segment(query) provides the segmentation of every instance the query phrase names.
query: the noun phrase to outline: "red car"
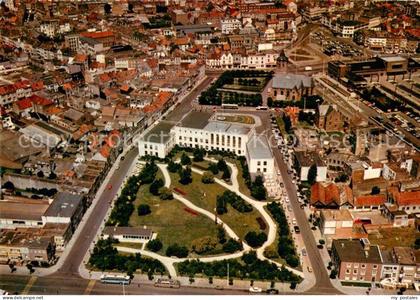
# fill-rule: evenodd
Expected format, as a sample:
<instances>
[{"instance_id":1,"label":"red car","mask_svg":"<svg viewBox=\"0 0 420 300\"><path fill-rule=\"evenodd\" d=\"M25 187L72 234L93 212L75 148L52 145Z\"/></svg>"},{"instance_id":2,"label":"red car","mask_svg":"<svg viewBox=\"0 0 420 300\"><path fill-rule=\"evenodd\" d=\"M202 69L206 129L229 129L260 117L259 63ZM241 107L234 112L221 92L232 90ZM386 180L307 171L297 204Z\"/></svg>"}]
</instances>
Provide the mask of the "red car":
<instances>
[{"instance_id":1,"label":"red car","mask_svg":"<svg viewBox=\"0 0 420 300\"><path fill-rule=\"evenodd\" d=\"M107 189L110 190L112 189L112 185L110 184L108 184Z\"/></svg>"}]
</instances>

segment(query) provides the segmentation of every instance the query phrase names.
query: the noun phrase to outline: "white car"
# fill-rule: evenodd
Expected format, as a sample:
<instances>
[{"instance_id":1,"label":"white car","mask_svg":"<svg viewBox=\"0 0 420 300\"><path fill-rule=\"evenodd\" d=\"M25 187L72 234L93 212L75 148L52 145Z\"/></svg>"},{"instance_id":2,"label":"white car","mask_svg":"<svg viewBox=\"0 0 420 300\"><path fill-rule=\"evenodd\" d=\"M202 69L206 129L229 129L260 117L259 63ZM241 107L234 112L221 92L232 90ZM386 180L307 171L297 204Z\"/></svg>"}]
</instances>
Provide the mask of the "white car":
<instances>
[{"instance_id":1,"label":"white car","mask_svg":"<svg viewBox=\"0 0 420 300\"><path fill-rule=\"evenodd\" d=\"M287 197L285 197L285 202L288 203L289 203L289 198Z\"/></svg>"},{"instance_id":2,"label":"white car","mask_svg":"<svg viewBox=\"0 0 420 300\"><path fill-rule=\"evenodd\" d=\"M295 225L297 225L297 222L295 218L292 219L292 224Z\"/></svg>"},{"instance_id":3,"label":"white car","mask_svg":"<svg viewBox=\"0 0 420 300\"><path fill-rule=\"evenodd\" d=\"M249 289L249 292L254 293L261 293L262 291L262 289L258 287L251 286Z\"/></svg>"}]
</instances>

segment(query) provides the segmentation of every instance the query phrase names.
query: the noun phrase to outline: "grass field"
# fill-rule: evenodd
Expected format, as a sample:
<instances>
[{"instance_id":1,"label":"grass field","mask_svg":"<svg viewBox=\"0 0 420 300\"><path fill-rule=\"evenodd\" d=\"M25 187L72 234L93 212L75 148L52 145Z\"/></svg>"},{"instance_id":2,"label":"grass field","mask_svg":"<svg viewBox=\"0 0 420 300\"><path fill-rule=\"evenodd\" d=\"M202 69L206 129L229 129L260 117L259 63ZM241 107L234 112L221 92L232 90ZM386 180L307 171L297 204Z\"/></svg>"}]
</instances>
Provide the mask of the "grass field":
<instances>
[{"instance_id":1,"label":"grass field","mask_svg":"<svg viewBox=\"0 0 420 300\"><path fill-rule=\"evenodd\" d=\"M407 247L411 247L414 245L416 238L420 238L420 233L416 232L415 227L405 227L403 228L394 228L380 229L378 233L369 234L369 240L372 245L376 244L386 249L390 250L396 246Z\"/></svg>"},{"instance_id":2,"label":"grass field","mask_svg":"<svg viewBox=\"0 0 420 300\"><path fill-rule=\"evenodd\" d=\"M149 192L149 185L145 185L140 187L135 204L136 210L139 204L148 204L152 210L151 214L144 216L138 216L137 211L134 211L130 218L129 222L130 226L146 226L154 231L158 233L158 238L163 242L163 248L158 252L164 254L168 245L176 243L186 246L191 249L191 242L196 239L207 236L217 237L217 228L213 221L202 215L194 215L189 212L185 211L186 206L176 200L171 200L163 201ZM157 177L164 177L159 170Z\"/></svg>"},{"instance_id":3,"label":"grass field","mask_svg":"<svg viewBox=\"0 0 420 300\"><path fill-rule=\"evenodd\" d=\"M208 185L201 183L201 175L192 172L193 181L190 185L183 185L178 183L179 177L177 174L171 174L172 184L172 188L178 188L186 193L185 198L189 200L196 205L213 213L216 206L216 197L226 191L225 188L215 183ZM250 231L260 232L259 224L255 218L262 217L255 209L251 212L247 213L241 213L237 211L228 204L228 213L219 216L224 222L230 226L241 239Z\"/></svg>"}]
</instances>

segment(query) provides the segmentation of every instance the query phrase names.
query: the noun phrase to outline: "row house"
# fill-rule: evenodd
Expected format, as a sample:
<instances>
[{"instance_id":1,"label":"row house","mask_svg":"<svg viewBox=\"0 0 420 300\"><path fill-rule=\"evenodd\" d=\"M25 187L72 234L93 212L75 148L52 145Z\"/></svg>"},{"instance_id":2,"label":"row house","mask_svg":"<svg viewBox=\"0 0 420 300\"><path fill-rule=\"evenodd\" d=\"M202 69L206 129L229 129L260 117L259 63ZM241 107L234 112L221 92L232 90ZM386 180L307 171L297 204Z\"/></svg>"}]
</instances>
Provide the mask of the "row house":
<instances>
[{"instance_id":1,"label":"row house","mask_svg":"<svg viewBox=\"0 0 420 300\"><path fill-rule=\"evenodd\" d=\"M377 245L371 245L367 238L359 239L337 239L332 241L331 259L335 268L338 272L338 277L340 280L361 282L379 282L382 287L398 288L403 287L408 288L414 284L418 283L420 279L420 251L409 247L393 247L392 250L383 250Z\"/></svg>"},{"instance_id":2,"label":"row house","mask_svg":"<svg viewBox=\"0 0 420 300\"><path fill-rule=\"evenodd\" d=\"M12 103L18 100L23 98L30 97L33 93L31 85L29 81L25 80L21 81L18 81L12 84L4 85L0 86L0 105L4 106Z\"/></svg>"},{"instance_id":3,"label":"row house","mask_svg":"<svg viewBox=\"0 0 420 300\"><path fill-rule=\"evenodd\" d=\"M244 54L231 54L233 53L214 54L210 55L206 60L206 67L213 69L265 69L274 68L276 65L277 54L270 51L264 53Z\"/></svg>"}]
</instances>

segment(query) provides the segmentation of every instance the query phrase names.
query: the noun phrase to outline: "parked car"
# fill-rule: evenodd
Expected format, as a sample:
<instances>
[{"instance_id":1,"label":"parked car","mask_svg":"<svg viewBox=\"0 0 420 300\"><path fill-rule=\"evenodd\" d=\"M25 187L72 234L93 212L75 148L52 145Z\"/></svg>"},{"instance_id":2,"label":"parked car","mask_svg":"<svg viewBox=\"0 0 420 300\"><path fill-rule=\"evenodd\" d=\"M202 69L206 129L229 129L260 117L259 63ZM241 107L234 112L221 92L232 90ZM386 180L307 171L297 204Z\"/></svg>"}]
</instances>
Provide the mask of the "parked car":
<instances>
[{"instance_id":1,"label":"parked car","mask_svg":"<svg viewBox=\"0 0 420 300\"><path fill-rule=\"evenodd\" d=\"M300 229L299 226L294 226L294 229L295 233L300 233Z\"/></svg>"},{"instance_id":2,"label":"parked car","mask_svg":"<svg viewBox=\"0 0 420 300\"><path fill-rule=\"evenodd\" d=\"M249 289L249 292L254 293L261 293L262 291L262 289L258 287L251 286Z\"/></svg>"},{"instance_id":3,"label":"parked car","mask_svg":"<svg viewBox=\"0 0 420 300\"><path fill-rule=\"evenodd\" d=\"M295 218L292 219L292 224L295 225L297 225L297 222Z\"/></svg>"},{"instance_id":4,"label":"parked car","mask_svg":"<svg viewBox=\"0 0 420 300\"><path fill-rule=\"evenodd\" d=\"M279 290L272 288L268 289L266 291L267 294L279 294Z\"/></svg>"},{"instance_id":5,"label":"parked car","mask_svg":"<svg viewBox=\"0 0 420 300\"><path fill-rule=\"evenodd\" d=\"M312 267L308 266L307 269L309 273L310 271L310 274L313 270Z\"/></svg>"},{"instance_id":6,"label":"parked car","mask_svg":"<svg viewBox=\"0 0 420 300\"><path fill-rule=\"evenodd\" d=\"M303 248L302 251L302 256L307 256L307 252L305 248Z\"/></svg>"}]
</instances>

